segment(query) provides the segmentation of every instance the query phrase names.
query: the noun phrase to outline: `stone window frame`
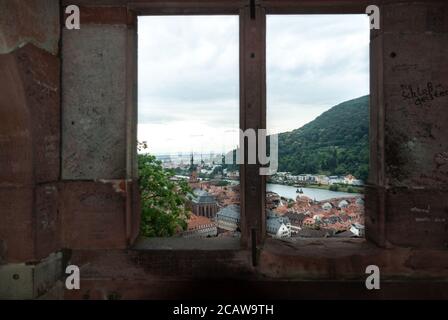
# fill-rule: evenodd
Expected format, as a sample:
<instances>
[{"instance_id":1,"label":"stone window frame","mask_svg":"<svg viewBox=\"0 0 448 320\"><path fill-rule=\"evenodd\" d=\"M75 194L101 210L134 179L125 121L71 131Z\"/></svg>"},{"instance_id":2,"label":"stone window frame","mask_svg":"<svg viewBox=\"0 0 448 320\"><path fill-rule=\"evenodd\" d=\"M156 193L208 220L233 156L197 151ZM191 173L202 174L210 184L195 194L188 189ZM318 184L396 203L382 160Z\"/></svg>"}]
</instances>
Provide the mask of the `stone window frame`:
<instances>
[{"instance_id":1,"label":"stone window frame","mask_svg":"<svg viewBox=\"0 0 448 320\"><path fill-rule=\"evenodd\" d=\"M95 7L95 11L102 7L118 7L127 10L129 30L127 60L127 91L127 101L130 111L127 132L127 167L128 177L137 177L136 154L136 142L131 139L136 136L137 119L136 115L137 101L137 26L137 16L180 15L228 15L239 16L240 122L240 127L243 131L249 128L260 129L266 128L266 16L270 14L274 15L307 14L365 14L366 7L373 3L363 0L342 0L338 1L320 0L198 0L97 0L94 4L87 0L62 0L63 6L74 4L83 7ZM255 248L264 243L266 239L266 227L265 204L266 183L265 176L258 175L260 164L250 165L240 165L241 249ZM375 80L376 60L372 58L376 50L370 43L370 93L371 97L370 110L370 156L369 181L381 181L382 171L372 172L376 168L381 168L380 163L371 163L375 159L380 159L381 151L379 142L385 138L381 135L383 122L379 108L375 106ZM384 199L382 191L368 183L366 187L365 215L366 219L366 240L381 244L384 238ZM374 229L369 226L369 216L373 216ZM371 32L371 40L375 35L375 31Z\"/></svg>"}]
</instances>

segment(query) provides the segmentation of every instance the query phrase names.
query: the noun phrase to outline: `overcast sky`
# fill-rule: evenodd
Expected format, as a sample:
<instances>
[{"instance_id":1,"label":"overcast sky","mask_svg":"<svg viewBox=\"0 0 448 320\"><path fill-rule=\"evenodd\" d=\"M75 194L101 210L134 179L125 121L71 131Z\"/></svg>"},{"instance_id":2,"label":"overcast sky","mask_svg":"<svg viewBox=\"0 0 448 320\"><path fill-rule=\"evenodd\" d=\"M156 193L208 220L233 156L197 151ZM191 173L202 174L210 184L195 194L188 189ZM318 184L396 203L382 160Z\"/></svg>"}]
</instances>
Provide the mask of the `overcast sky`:
<instances>
[{"instance_id":1,"label":"overcast sky","mask_svg":"<svg viewBox=\"0 0 448 320\"><path fill-rule=\"evenodd\" d=\"M239 126L239 46L238 18L234 16L153 16L139 18L139 116L138 139L149 143L150 152L157 154L183 152L224 152L234 148L238 140L237 130ZM299 16L267 16L267 118L268 128L271 133L285 132L300 127L338 103L364 95L369 93L369 25L367 15L303 15Z\"/></svg>"}]
</instances>

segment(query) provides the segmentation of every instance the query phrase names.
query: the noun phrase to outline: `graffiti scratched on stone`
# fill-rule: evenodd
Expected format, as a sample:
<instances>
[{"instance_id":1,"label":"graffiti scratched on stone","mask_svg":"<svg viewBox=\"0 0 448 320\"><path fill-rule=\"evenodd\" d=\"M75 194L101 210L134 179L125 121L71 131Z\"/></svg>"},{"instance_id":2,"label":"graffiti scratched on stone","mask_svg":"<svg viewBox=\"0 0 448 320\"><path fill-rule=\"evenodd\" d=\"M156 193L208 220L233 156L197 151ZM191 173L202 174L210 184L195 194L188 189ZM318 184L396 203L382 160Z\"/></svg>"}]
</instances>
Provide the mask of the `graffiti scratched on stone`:
<instances>
[{"instance_id":1,"label":"graffiti scratched on stone","mask_svg":"<svg viewBox=\"0 0 448 320\"><path fill-rule=\"evenodd\" d=\"M434 84L431 82L427 82L426 86L401 85L401 91L402 89L401 95L404 101L411 101L417 106L421 106L429 102L439 98L448 97L448 89L441 84Z\"/></svg>"}]
</instances>

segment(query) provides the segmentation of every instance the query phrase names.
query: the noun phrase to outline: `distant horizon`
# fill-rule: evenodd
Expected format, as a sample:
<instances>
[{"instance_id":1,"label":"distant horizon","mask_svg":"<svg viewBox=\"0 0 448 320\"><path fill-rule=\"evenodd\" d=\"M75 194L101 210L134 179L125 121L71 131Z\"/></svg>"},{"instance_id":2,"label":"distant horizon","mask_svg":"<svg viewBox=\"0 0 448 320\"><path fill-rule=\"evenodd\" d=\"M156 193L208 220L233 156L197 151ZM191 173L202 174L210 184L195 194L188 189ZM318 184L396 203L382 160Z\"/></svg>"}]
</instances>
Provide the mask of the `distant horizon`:
<instances>
[{"instance_id":1,"label":"distant horizon","mask_svg":"<svg viewBox=\"0 0 448 320\"><path fill-rule=\"evenodd\" d=\"M173 156L181 154L183 155L187 155L188 153L190 156L193 151L194 155L209 155L213 154L220 155L225 154L235 149L231 149L226 152L206 151L201 152L193 150L189 152L187 151L182 152L180 151L174 151L170 153L158 153L148 152L151 154L157 156ZM369 96L371 94L366 94L368 95L364 95L337 103L335 104L327 110L320 114L310 121L304 124L300 127L287 131L281 132L275 134L281 134L290 132L299 129L312 122L315 120L324 113L341 104L350 101L362 98L366 96ZM237 147L236 145L235 148Z\"/></svg>"}]
</instances>

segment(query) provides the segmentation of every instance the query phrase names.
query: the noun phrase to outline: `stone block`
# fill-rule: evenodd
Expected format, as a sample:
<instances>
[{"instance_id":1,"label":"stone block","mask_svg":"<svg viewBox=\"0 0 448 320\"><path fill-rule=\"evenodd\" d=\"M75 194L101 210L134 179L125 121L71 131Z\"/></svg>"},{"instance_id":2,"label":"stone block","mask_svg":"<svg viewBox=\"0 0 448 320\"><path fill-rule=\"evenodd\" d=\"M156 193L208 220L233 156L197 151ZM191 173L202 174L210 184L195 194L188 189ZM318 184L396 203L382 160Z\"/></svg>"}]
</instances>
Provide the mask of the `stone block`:
<instances>
[{"instance_id":1,"label":"stone block","mask_svg":"<svg viewBox=\"0 0 448 320\"><path fill-rule=\"evenodd\" d=\"M64 182L61 186L61 205L60 212L62 216L62 246L71 249L94 249L117 248L125 248L127 244L126 237L126 193L124 181L108 182L85 182Z\"/></svg>"},{"instance_id":2,"label":"stone block","mask_svg":"<svg viewBox=\"0 0 448 320\"><path fill-rule=\"evenodd\" d=\"M396 188L387 190L386 201L386 237L388 242L393 245L402 246L432 248L446 248L448 245L448 191L434 189L430 190L420 189L413 189Z\"/></svg>"},{"instance_id":3,"label":"stone block","mask_svg":"<svg viewBox=\"0 0 448 320\"><path fill-rule=\"evenodd\" d=\"M27 105L26 96L16 58L14 54L0 55L0 70L1 74L0 81L0 179L0 186L25 185L29 185L34 182L33 171L33 148L32 133L29 112Z\"/></svg>"},{"instance_id":4,"label":"stone block","mask_svg":"<svg viewBox=\"0 0 448 320\"><path fill-rule=\"evenodd\" d=\"M126 7L108 7L102 6L98 7L84 6L80 6L80 13L82 16L82 24L110 24L108 25L127 24L128 22L128 11Z\"/></svg>"},{"instance_id":5,"label":"stone block","mask_svg":"<svg viewBox=\"0 0 448 320\"><path fill-rule=\"evenodd\" d=\"M56 282L65 276L65 268L63 260L63 255L60 251L49 255L46 259L44 259L34 266L33 271L34 276L33 279L33 297L39 297L46 293L48 290L52 289Z\"/></svg>"},{"instance_id":6,"label":"stone block","mask_svg":"<svg viewBox=\"0 0 448 320\"><path fill-rule=\"evenodd\" d=\"M401 2L403 3L388 3L384 4L380 7L381 19L381 27L380 32L385 33L407 33L428 32L439 33L448 32L448 5L434 2L432 3L428 2L412 3Z\"/></svg>"},{"instance_id":7,"label":"stone block","mask_svg":"<svg viewBox=\"0 0 448 320\"><path fill-rule=\"evenodd\" d=\"M34 298L33 293L33 266L27 265L22 263L20 264L11 264L0 266L0 297L2 300L11 299L9 300L22 299L30 299Z\"/></svg>"},{"instance_id":8,"label":"stone block","mask_svg":"<svg viewBox=\"0 0 448 320\"><path fill-rule=\"evenodd\" d=\"M385 219L384 202L384 189L380 187L374 186L366 186L365 191L365 216L366 238L380 246L384 246L385 242L384 239L385 235L384 224Z\"/></svg>"},{"instance_id":9,"label":"stone block","mask_svg":"<svg viewBox=\"0 0 448 320\"><path fill-rule=\"evenodd\" d=\"M11 300L19 299L23 300L36 298L44 294L54 286L57 281L63 276L62 253L53 253L41 261L35 264L27 264L23 263L15 264L0 265L0 299L7 299Z\"/></svg>"},{"instance_id":10,"label":"stone block","mask_svg":"<svg viewBox=\"0 0 448 320\"><path fill-rule=\"evenodd\" d=\"M59 38L60 32L59 23L60 19L59 10L59 1L49 0L38 0L16 1L2 0L0 3L0 12L3 12L0 16L0 54L8 53L13 51L27 43L30 43L55 55L58 53Z\"/></svg>"},{"instance_id":11,"label":"stone block","mask_svg":"<svg viewBox=\"0 0 448 320\"><path fill-rule=\"evenodd\" d=\"M2 187L0 190L0 241L2 245L0 252L6 262L22 262L34 260L35 256L35 248L33 212L34 200L34 189L30 187L15 188L11 187Z\"/></svg>"},{"instance_id":12,"label":"stone block","mask_svg":"<svg viewBox=\"0 0 448 320\"><path fill-rule=\"evenodd\" d=\"M59 178L60 142L60 116L59 59L47 52L32 45L27 45L10 54L0 55L0 70L2 74L0 81L0 166L5 169L0 173L1 184L15 184L28 185L35 182L40 183L55 181Z\"/></svg>"},{"instance_id":13,"label":"stone block","mask_svg":"<svg viewBox=\"0 0 448 320\"><path fill-rule=\"evenodd\" d=\"M446 106L448 102L448 63L444 57L448 56L448 34L389 34L383 35L384 53L384 88L385 132L385 161L386 185L392 186L415 187L432 187L437 186L444 187L448 186L448 126L448 110Z\"/></svg>"},{"instance_id":14,"label":"stone block","mask_svg":"<svg viewBox=\"0 0 448 320\"><path fill-rule=\"evenodd\" d=\"M0 187L0 261L11 262L25 262L34 261L43 258L60 249L60 220L58 208L58 189L57 184L43 184L36 187Z\"/></svg>"},{"instance_id":15,"label":"stone block","mask_svg":"<svg viewBox=\"0 0 448 320\"><path fill-rule=\"evenodd\" d=\"M45 185L40 185L36 187L35 196L36 201L35 204L35 227L34 225L36 236L36 257L39 259L47 256L52 252L60 250L60 235L61 231L60 218L58 207L58 198L59 196L58 185L54 184L49 184Z\"/></svg>"},{"instance_id":16,"label":"stone block","mask_svg":"<svg viewBox=\"0 0 448 320\"><path fill-rule=\"evenodd\" d=\"M63 179L76 180L124 179L126 175L126 61L127 29L126 25L85 25L79 30L64 30L63 35L63 92L62 96L63 104L63 125L62 175Z\"/></svg>"},{"instance_id":17,"label":"stone block","mask_svg":"<svg viewBox=\"0 0 448 320\"><path fill-rule=\"evenodd\" d=\"M131 213L130 224L130 231L129 244L132 245L136 240L140 232L141 214L141 204L139 186L137 181L133 181L128 183L129 192L128 199L128 203L130 202Z\"/></svg>"},{"instance_id":18,"label":"stone block","mask_svg":"<svg viewBox=\"0 0 448 320\"><path fill-rule=\"evenodd\" d=\"M16 59L22 80L23 88L26 94L27 108L31 126L34 152L33 156L35 181L39 183L53 182L58 180L60 175L60 70L60 63L59 58L50 54L43 50L31 45L27 45L16 52Z\"/></svg>"}]
</instances>

